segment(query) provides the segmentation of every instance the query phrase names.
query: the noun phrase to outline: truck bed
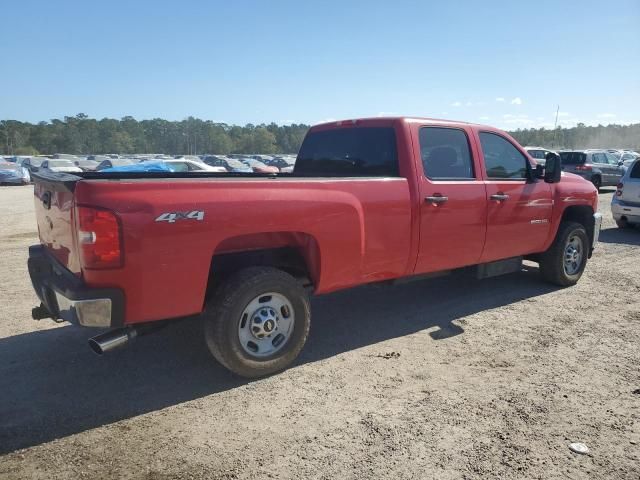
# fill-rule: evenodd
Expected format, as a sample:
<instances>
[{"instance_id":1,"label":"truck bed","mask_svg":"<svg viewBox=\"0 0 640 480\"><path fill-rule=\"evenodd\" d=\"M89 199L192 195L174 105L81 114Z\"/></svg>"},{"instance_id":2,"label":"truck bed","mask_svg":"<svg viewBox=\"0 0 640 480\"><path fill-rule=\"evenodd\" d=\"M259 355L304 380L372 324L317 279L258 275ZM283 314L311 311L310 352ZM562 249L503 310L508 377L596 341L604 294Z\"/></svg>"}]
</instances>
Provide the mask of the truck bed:
<instances>
[{"instance_id":1,"label":"truck bed","mask_svg":"<svg viewBox=\"0 0 640 480\"><path fill-rule=\"evenodd\" d=\"M36 211L41 242L60 264L78 276L89 288L118 288L127 292L125 315L129 324L199 313L202 309L213 256L254 249L293 247L313 267L310 273L317 292L322 293L350 286L410 274L413 265L409 255L413 239L405 233L411 231L412 213L408 180L404 178L309 178L292 176L203 173L85 173L76 175L48 173L34 175ZM124 261L121 268L101 270L83 268L79 259L75 210L80 205L102 208L115 213L121 226ZM324 252L336 252L331 255L320 255L319 244Z\"/></svg>"}]
</instances>

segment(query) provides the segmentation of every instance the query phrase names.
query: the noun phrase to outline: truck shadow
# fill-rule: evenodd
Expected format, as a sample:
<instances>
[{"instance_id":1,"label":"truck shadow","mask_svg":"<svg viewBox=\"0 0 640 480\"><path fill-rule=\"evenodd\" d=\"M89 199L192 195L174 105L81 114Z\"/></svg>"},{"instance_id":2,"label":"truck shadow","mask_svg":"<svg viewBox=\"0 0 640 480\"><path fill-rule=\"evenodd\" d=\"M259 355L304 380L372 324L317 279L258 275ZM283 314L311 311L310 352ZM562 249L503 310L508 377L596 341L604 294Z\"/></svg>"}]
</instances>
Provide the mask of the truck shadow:
<instances>
[{"instance_id":1,"label":"truck shadow","mask_svg":"<svg viewBox=\"0 0 640 480\"><path fill-rule=\"evenodd\" d=\"M617 228L613 228L601 230L599 238L599 242L606 243L620 244L627 245L640 246L640 228L636 227L634 228L627 228L623 229Z\"/></svg>"},{"instance_id":2,"label":"truck shadow","mask_svg":"<svg viewBox=\"0 0 640 480\"><path fill-rule=\"evenodd\" d=\"M234 388L249 382L233 375L212 360L204 343L200 322L186 321L169 326L156 334L141 338L129 348L101 357L94 356L86 345L86 340L94 331L68 326L32 332L0 340L0 453L10 452ZM311 363L350 350L429 329L432 337L425 342L442 341L464 332L462 326L452 323L472 314L552 292L555 288L540 281L536 268L530 267L520 274L480 281L459 275L386 287L366 286L313 299L313 331L297 364Z\"/></svg>"}]
</instances>

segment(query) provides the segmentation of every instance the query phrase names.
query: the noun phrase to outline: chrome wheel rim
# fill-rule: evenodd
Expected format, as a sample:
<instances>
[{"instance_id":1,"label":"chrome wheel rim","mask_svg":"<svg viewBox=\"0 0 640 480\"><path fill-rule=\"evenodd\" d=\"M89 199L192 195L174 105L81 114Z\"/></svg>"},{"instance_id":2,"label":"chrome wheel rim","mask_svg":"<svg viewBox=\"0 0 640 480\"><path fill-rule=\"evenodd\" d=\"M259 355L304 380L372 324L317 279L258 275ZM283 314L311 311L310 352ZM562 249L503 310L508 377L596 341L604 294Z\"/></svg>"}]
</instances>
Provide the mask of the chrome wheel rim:
<instances>
[{"instance_id":1,"label":"chrome wheel rim","mask_svg":"<svg viewBox=\"0 0 640 480\"><path fill-rule=\"evenodd\" d=\"M565 246L564 257L564 270L567 275L575 275L580 269L584 253L583 241L578 235L570 235Z\"/></svg>"},{"instance_id":2,"label":"chrome wheel rim","mask_svg":"<svg viewBox=\"0 0 640 480\"><path fill-rule=\"evenodd\" d=\"M283 349L292 334L295 320L293 305L285 296L274 292L268 292L255 297L244 309L238 324L238 335L239 341L244 351L251 356L260 358L270 356Z\"/></svg>"}]
</instances>

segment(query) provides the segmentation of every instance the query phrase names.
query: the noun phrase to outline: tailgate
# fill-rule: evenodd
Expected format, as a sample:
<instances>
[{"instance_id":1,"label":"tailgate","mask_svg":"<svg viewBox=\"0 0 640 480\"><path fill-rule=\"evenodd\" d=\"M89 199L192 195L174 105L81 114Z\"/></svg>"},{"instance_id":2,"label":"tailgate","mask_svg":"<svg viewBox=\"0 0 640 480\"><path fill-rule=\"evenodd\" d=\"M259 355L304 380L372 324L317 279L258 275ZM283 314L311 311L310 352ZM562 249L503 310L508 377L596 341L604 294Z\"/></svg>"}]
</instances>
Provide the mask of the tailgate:
<instances>
[{"instance_id":1,"label":"tailgate","mask_svg":"<svg viewBox=\"0 0 640 480\"><path fill-rule=\"evenodd\" d=\"M81 272L78 254L74 222L74 196L75 184L80 178L70 174L46 172L39 172L33 175L35 210L40 242L61 264L74 273L79 274Z\"/></svg>"}]
</instances>

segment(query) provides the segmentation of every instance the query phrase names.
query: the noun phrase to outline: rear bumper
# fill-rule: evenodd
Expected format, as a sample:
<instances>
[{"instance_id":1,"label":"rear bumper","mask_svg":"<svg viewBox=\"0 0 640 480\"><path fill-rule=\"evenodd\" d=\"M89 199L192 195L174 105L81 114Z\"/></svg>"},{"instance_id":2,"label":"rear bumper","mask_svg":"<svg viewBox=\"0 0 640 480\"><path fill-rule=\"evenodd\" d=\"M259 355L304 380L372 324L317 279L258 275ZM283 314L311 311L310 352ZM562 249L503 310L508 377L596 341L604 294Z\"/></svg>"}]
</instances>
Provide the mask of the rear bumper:
<instances>
[{"instance_id":1,"label":"rear bumper","mask_svg":"<svg viewBox=\"0 0 640 480\"><path fill-rule=\"evenodd\" d=\"M29 248L28 268L34 290L50 317L89 327L118 327L124 325L124 295L121 290L112 288L104 289L93 289L85 287L84 282L57 262L46 250L42 245L34 245Z\"/></svg>"},{"instance_id":2,"label":"rear bumper","mask_svg":"<svg viewBox=\"0 0 640 480\"><path fill-rule=\"evenodd\" d=\"M636 224L640 224L640 205L632 205L617 199L614 195L611 205L612 214L615 220L619 221L624 217L628 223Z\"/></svg>"}]
</instances>

